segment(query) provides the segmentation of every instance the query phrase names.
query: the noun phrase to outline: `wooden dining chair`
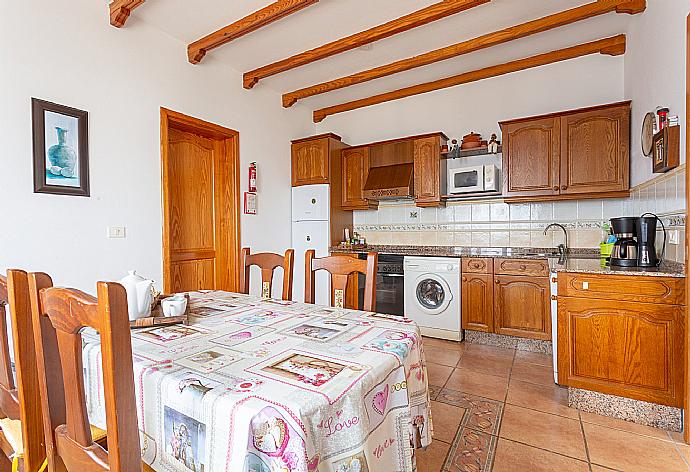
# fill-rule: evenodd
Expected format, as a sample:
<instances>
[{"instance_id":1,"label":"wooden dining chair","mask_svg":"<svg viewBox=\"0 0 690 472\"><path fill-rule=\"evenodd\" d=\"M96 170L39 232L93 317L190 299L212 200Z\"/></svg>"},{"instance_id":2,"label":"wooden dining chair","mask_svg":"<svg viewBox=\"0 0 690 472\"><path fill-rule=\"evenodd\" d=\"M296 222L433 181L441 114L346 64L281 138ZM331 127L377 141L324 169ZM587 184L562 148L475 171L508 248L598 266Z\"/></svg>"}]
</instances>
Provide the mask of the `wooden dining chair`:
<instances>
[{"instance_id":1,"label":"wooden dining chair","mask_svg":"<svg viewBox=\"0 0 690 472\"><path fill-rule=\"evenodd\" d=\"M329 272L331 280L331 306L338 307L345 307L345 297L348 281L352 275L360 273L365 275L364 311L375 311L376 301L376 278L378 262L378 253L368 253L366 260L356 259L349 255L335 255L316 259L314 250L307 250L305 256L305 303L315 303L315 272L322 270ZM355 306L349 306L346 308L358 308Z\"/></svg>"},{"instance_id":2,"label":"wooden dining chair","mask_svg":"<svg viewBox=\"0 0 690 472\"><path fill-rule=\"evenodd\" d=\"M120 284L101 282L97 283L97 298L73 289L53 288L51 277L42 273L31 273L29 277L29 289L38 368L46 447L49 471L67 472L132 472L152 469L142 463L141 457L134 385L132 353L126 291ZM107 450L94 440L95 433L88 419L83 370L81 330L86 327L94 328L101 336L101 355L107 431Z\"/></svg>"},{"instance_id":3,"label":"wooden dining chair","mask_svg":"<svg viewBox=\"0 0 690 472\"><path fill-rule=\"evenodd\" d=\"M261 294L262 298L270 298L272 291L272 280L276 267L283 267L283 281L282 300L292 301L294 269L294 249L288 249L283 256L273 253L264 253L250 254L250 248L243 248L241 252L241 266L243 271L243 275L240 279L240 293L249 294L249 288L250 272L251 266L257 266L261 269L262 283Z\"/></svg>"},{"instance_id":4,"label":"wooden dining chair","mask_svg":"<svg viewBox=\"0 0 690 472\"><path fill-rule=\"evenodd\" d=\"M0 471L19 470L26 472L37 472L42 469L45 459L45 449L42 416L40 408L36 408L40 403L39 391L37 387L38 377L35 354L27 276L26 272L9 269L7 277L0 275L0 417L0 448L4 454L0 454ZM13 342L14 360L16 375L16 383L14 378L10 353L10 335ZM10 325L8 330L6 310L9 305Z\"/></svg>"}]
</instances>

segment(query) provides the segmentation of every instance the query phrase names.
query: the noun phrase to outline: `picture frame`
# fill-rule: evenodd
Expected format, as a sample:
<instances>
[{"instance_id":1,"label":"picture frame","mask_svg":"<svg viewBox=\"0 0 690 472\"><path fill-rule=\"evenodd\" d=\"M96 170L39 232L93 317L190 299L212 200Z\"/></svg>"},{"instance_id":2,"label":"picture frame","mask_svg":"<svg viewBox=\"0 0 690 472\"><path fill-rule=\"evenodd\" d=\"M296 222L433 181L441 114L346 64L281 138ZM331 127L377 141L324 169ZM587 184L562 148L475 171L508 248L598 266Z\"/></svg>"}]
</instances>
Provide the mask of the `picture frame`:
<instances>
[{"instance_id":1,"label":"picture frame","mask_svg":"<svg viewBox=\"0 0 690 472\"><path fill-rule=\"evenodd\" d=\"M667 127L663 129L654 135L652 146L652 164L654 173L665 173L677 167L680 163L680 126Z\"/></svg>"},{"instance_id":2,"label":"picture frame","mask_svg":"<svg viewBox=\"0 0 690 472\"><path fill-rule=\"evenodd\" d=\"M32 98L32 125L33 149L34 193L90 197L89 176L88 117L88 112L70 107L35 98Z\"/></svg>"}]
</instances>

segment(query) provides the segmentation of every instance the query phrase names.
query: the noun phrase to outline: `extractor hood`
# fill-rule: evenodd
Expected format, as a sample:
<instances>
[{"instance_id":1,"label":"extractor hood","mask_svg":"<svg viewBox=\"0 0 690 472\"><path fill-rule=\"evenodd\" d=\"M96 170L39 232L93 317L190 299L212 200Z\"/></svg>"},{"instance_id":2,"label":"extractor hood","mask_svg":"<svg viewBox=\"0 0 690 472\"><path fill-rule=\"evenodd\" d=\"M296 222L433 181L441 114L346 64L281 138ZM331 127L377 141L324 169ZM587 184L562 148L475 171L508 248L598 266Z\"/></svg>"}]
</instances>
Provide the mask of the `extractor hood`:
<instances>
[{"instance_id":1,"label":"extractor hood","mask_svg":"<svg viewBox=\"0 0 690 472\"><path fill-rule=\"evenodd\" d=\"M413 179L414 165L411 163L400 164L370 168L368 176L364 188L364 198L371 200L394 199L413 197Z\"/></svg>"}]
</instances>

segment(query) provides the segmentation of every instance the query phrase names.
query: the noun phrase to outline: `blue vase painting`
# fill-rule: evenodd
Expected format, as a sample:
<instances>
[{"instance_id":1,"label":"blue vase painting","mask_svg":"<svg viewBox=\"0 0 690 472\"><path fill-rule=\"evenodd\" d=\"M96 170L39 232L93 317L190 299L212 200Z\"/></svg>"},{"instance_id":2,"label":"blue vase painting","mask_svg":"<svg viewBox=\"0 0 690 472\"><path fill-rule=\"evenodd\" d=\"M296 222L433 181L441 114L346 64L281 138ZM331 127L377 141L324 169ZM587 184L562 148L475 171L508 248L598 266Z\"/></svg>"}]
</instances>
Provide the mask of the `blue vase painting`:
<instances>
[{"instance_id":1,"label":"blue vase painting","mask_svg":"<svg viewBox=\"0 0 690 472\"><path fill-rule=\"evenodd\" d=\"M46 111L45 115L46 123L45 129L46 149L46 183L53 185L75 187L79 186L79 158L77 150L78 130L76 118Z\"/></svg>"}]
</instances>

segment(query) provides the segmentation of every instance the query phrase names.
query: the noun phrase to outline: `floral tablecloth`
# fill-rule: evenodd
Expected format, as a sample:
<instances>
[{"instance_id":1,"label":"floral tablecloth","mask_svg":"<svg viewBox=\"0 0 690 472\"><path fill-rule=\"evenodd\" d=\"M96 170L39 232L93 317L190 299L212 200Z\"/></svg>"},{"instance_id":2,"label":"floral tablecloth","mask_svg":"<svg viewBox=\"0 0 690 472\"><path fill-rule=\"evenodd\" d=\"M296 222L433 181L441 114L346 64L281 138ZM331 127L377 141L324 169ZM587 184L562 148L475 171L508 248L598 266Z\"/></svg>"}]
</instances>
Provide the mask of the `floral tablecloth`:
<instances>
[{"instance_id":1,"label":"floral tablecloth","mask_svg":"<svg viewBox=\"0 0 690 472\"><path fill-rule=\"evenodd\" d=\"M225 292L191 293L191 324L132 330L135 385L143 460L158 471L345 472L410 472L415 469L414 450L431 442L430 404L421 338L418 328L409 320L393 316L266 299ZM100 426L105 426L101 381L100 345L96 334L84 332L84 370L90 420Z\"/></svg>"}]
</instances>

